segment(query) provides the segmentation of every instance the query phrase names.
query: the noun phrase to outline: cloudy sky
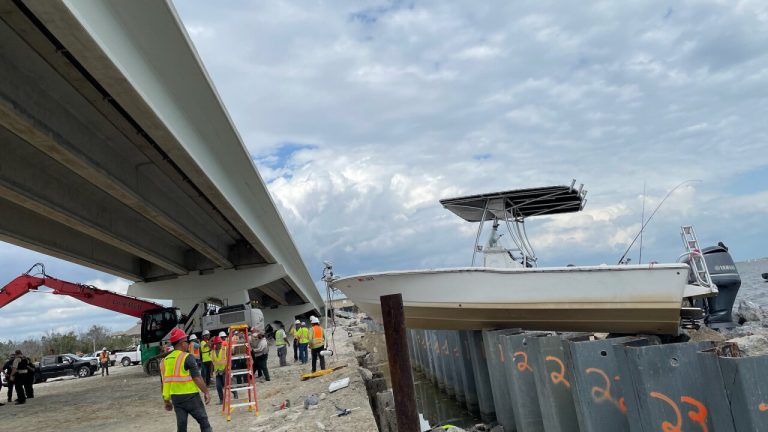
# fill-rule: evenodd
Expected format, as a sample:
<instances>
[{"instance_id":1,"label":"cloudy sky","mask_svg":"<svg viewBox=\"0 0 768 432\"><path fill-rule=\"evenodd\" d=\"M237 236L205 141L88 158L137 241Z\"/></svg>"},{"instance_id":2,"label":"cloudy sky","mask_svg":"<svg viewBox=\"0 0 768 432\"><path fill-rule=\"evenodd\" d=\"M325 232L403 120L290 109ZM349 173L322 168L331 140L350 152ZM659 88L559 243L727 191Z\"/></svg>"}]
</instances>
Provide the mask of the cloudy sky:
<instances>
[{"instance_id":1,"label":"cloudy sky","mask_svg":"<svg viewBox=\"0 0 768 432\"><path fill-rule=\"evenodd\" d=\"M469 265L476 228L441 208L437 199L465 194L569 183L575 178L589 191L587 208L582 213L529 220L528 233L542 265L615 263L639 229L644 200L647 216L673 187L686 180L699 180L680 187L660 209L644 235L643 260L672 261L681 253L679 225L694 224L703 244L725 241L736 260L765 257L768 231L768 3L761 1L638 1L577 3L537 1L455 2L438 1L228 2L175 1L180 17L275 200L312 275L318 278L324 259L333 259L338 274L351 274L378 270ZM52 328L84 328L96 321L122 330L134 321L69 299L46 296L47 319L39 320L41 295L13 303L0 314L0 329L13 322L23 336ZM124 291L127 281L1 243L2 280L9 280L37 261L46 261L52 275Z\"/></svg>"}]
</instances>

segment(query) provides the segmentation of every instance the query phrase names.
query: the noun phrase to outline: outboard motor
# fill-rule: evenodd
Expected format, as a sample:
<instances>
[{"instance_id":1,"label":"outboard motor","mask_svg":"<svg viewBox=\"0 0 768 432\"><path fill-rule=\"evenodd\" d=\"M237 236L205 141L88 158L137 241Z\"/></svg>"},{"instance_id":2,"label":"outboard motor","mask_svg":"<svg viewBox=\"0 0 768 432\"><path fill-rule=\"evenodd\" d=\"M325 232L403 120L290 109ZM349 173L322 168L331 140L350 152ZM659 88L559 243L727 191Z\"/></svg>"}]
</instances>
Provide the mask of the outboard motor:
<instances>
[{"instance_id":1,"label":"outboard motor","mask_svg":"<svg viewBox=\"0 0 768 432\"><path fill-rule=\"evenodd\" d=\"M720 242L717 246L706 247L701 250L712 281L717 287L719 292L717 296L696 300L694 306L704 309L707 313L706 325L712 328L730 328L736 325L732 319L732 310L741 282L740 276L727 247Z\"/></svg>"}]
</instances>

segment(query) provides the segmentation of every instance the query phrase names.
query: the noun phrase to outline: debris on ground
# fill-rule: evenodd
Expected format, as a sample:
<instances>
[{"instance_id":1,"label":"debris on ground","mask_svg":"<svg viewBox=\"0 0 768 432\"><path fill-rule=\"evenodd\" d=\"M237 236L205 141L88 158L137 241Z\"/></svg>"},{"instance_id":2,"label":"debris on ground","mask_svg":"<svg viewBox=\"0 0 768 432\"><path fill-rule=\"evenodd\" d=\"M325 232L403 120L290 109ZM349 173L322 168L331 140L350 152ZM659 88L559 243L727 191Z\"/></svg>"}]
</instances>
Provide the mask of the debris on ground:
<instances>
[{"instance_id":1,"label":"debris on ground","mask_svg":"<svg viewBox=\"0 0 768 432\"><path fill-rule=\"evenodd\" d=\"M333 382L329 385L329 392L331 393L349 386L350 379L351 378L347 377Z\"/></svg>"}]
</instances>

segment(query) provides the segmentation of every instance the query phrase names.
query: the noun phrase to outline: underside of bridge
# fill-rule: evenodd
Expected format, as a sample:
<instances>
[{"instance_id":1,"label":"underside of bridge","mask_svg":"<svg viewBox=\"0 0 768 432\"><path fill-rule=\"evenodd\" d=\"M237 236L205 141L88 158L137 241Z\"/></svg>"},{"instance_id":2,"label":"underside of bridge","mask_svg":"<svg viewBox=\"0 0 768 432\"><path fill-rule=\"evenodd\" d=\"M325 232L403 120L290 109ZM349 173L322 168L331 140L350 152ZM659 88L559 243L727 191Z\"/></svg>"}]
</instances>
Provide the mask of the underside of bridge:
<instances>
[{"instance_id":1,"label":"underside of bridge","mask_svg":"<svg viewBox=\"0 0 768 432\"><path fill-rule=\"evenodd\" d=\"M277 210L170 5L163 2L82 1L78 2L1 0L0 5L0 232L1 240L78 263L137 282L131 289L132 294L187 303L201 297L225 297L231 302L253 301L266 308L304 305L319 310L323 303Z\"/></svg>"}]
</instances>

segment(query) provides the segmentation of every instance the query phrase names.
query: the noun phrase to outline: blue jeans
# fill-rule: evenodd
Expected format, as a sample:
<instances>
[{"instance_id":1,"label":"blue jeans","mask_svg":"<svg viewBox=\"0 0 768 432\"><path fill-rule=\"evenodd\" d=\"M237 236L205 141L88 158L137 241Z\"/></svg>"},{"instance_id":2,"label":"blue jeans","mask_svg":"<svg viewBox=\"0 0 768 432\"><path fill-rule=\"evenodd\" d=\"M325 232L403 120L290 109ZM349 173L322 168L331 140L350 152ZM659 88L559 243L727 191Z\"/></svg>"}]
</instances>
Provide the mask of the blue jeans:
<instances>
[{"instance_id":1,"label":"blue jeans","mask_svg":"<svg viewBox=\"0 0 768 432\"><path fill-rule=\"evenodd\" d=\"M299 343L299 358L302 364L306 364L308 361L308 343Z\"/></svg>"}]
</instances>

